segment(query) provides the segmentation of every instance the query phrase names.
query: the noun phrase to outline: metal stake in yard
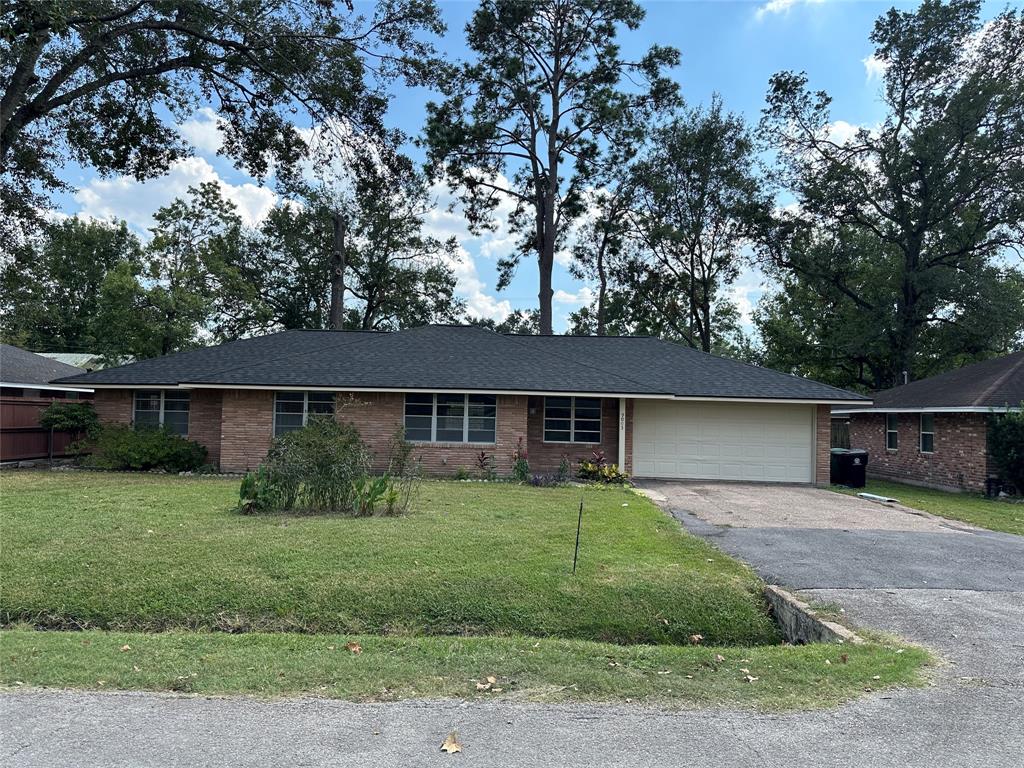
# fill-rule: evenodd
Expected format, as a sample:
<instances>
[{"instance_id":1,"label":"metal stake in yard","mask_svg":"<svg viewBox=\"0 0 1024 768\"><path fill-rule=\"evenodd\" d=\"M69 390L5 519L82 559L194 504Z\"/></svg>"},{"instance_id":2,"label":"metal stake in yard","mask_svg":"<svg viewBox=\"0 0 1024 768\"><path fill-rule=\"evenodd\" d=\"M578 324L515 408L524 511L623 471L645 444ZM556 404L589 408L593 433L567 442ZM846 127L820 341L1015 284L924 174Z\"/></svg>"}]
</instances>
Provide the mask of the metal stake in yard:
<instances>
[{"instance_id":1,"label":"metal stake in yard","mask_svg":"<svg viewBox=\"0 0 1024 768\"><path fill-rule=\"evenodd\" d=\"M580 538L580 533L582 521L583 507L583 497L581 496L576 537L574 556L572 572L575 576L577 563Z\"/></svg>"}]
</instances>

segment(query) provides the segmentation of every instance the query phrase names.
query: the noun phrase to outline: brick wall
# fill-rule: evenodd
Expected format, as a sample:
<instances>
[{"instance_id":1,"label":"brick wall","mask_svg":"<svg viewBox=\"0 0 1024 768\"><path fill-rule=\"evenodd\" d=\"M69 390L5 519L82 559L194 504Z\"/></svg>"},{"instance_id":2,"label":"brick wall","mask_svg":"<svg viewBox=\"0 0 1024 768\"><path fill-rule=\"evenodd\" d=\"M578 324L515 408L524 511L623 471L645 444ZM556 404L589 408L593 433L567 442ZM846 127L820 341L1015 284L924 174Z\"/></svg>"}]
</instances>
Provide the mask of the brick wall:
<instances>
[{"instance_id":1,"label":"brick wall","mask_svg":"<svg viewBox=\"0 0 1024 768\"><path fill-rule=\"evenodd\" d=\"M222 390L220 429L220 467L222 471L239 472L253 469L259 465L269 449L272 439L274 396L272 391L246 390Z\"/></svg>"},{"instance_id":2,"label":"brick wall","mask_svg":"<svg viewBox=\"0 0 1024 768\"><path fill-rule=\"evenodd\" d=\"M544 443L543 438L544 397L529 397L528 404L528 448L530 465L533 472L552 473L558 470L563 453L574 467L582 459L589 459L595 450L603 450L608 463L618 463L618 399L610 398L602 398L602 409L601 440L600 444Z\"/></svg>"},{"instance_id":3,"label":"brick wall","mask_svg":"<svg viewBox=\"0 0 1024 768\"><path fill-rule=\"evenodd\" d=\"M198 389L191 391L190 396L188 438L205 446L208 452L207 461L216 466L220 463L221 444L222 390Z\"/></svg>"},{"instance_id":4,"label":"brick wall","mask_svg":"<svg viewBox=\"0 0 1024 768\"><path fill-rule=\"evenodd\" d=\"M494 458L494 464L499 475L508 475L511 471L513 453L521 436L527 446L527 398L523 396L497 395L496 443L489 445L471 445L455 443L416 443L412 457L422 462L424 472L431 475L455 474L461 467L472 473L477 466L477 459L482 450ZM386 471L389 458L389 441L404 421L404 393L361 393L339 393L336 410L337 419L354 424L374 455L374 470Z\"/></svg>"},{"instance_id":5,"label":"brick wall","mask_svg":"<svg viewBox=\"0 0 1024 768\"><path fill-rule=\"evenodd\" d=\"M831 406L819 404L816 408L815 425L816 429L815 442L815 484L821 486L830 485L831 418Z\"/></svg>"},{"instance_id":6,"label":"brick wall","mask_svg":"<svg viewBox=\"0 0 1024 768\"><path fill-rule=\"evenodd\" d=\"M133 420L133 394L131 390L123 389L96 389L93 401L93 405L99 418L100 422L127 424Z\"/></svg>"},{"instance_id":7,"label":"brick wall","mask_svg":"<svg viewBox=\"0 0 1024 768\"><path fill-rule=\"evenodd\" d=\"M898 417L898 447L896 451L887 451L885 437L885 414L870 414L852 415L850 419L850 442L852 448L862 448L869 451L868 476L943 488L983 491L990 469L987 447L988 416L984 414L960 413L934 413L934 452L929 454L919 451L919 435L920 413L900 413Z\"/></svg>"}]
</instances>

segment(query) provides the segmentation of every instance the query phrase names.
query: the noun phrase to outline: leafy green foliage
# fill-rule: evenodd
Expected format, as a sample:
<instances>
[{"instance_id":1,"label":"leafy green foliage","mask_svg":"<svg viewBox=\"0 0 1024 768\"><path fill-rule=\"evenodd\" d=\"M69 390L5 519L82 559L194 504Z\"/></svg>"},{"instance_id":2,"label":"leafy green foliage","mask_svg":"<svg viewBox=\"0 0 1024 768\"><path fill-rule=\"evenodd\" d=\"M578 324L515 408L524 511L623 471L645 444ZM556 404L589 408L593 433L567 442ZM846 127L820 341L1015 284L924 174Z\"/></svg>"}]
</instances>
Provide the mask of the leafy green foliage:
<instances>
[{"instance_id":1,"label":"leafy green foliage","mask_svg":"<svg viewBox=\"0 0 1024 768\"><path fill-rule=\"evenodd\" d=\"M109 424L101 427L95 439L88 444L89 455L83 463L88 467L110 470L129 470L142 471L155 469L170 472L193 471L203 466L206 460L207 450L204 446L162 429L148 428L135 429L128 426Z\"/></svg>"},{"instance_id":2,"label":"leafy green foliage","mask_svg":"<svg viewBox=\"0 0 1024 768\"><path fill-rule=\"evenodd\" d=\"M581 481L621 485L629 483L628 475L620 471L616 464L608 462L602 450L595 450L590 459L580 461L577 470L577 476Z\"/></svg>"},{"instance_id":3,"label":"leafy green foliage","mask_svg":"<svg viewBox=\"0 0 1024 768\"><path fill-rule=\"evenodd\" d=\"M1024 493L1024 410L1019 410L993 416L989 431L989 447L992 457L1002 476L1014 484L1020 493Z\"/></svg>"},{"instance_id":4,"label":"leafy green foliage","mask_svg":"<svg viewBox=\"0 0 1024 768\"><path fill-rule=\"evenodd\" d=\"M353 424L341 423L331 417L310 418L306 427L288 433L275 440L262 466L244 478L240 490L240 509L243 513L295 511L317 513L347 513L364 514L368 503L370 510L384 495L375 496L376 490L366 487L370 466L370 454Z\"/></svg>"},{"instance_id":5,"label":"leafy green foliage","mask_svg":"<svg viewBox=\"0 0 1024 768\"><path fill-rule=\"evenodd\" d=\"M528 482L530 478L530 470L528 458L528 453L522 437L517 440L517 445L513 452L512 459L512 478L515 482L524 483Z\"/></svg>"},{"instance_id":6,"label":"leafy green foliage","mask_svg":"<svg viewBox=\"0 0 1024 768\"><path fill-rule=\"evenodd\" d=\"M382 121L388 104L384 85L403 75L410 84L428 83L435 71L432 48L419 34L444 31L432 0L379 0L373 10L356 12L352 4L306 0L270 0L258 3L191 2L187 4L127 3L110 0L17 3L6 6L0 26L0 168L0 227L38 218L36 209L46 207L45 191L69 188L59 174L65 162L75 161L105 174L123 173L138 179L157 177L192 150L174 126L195 112L197 92L216 110L225 153L256 178L272 172L280 179L295 175L308 149L293 115L301 111L312 123L341 136L359 149L387 134Z\"/></svg>"},{"instance_id":7,"label":"leafy green foliage","mask_svg":"<svg viewBox=\"0 0 1024 768\"><path fill-rule=\"evenodd\" d=\"M131 354L130 345L123 344L124 329L105 321L118 297L111 292L121 269L136 273L142 265L142 245L123 223L114 225L72 218L63 221L47 223L35 237L14 244L0 274L0 335L6 341L29 349L95 353L110 362L121 362L125 354Z\"/></svg>"},{"instance_id":8,"label":"leafy green foliage","mask_svg":"<svg viewBox=\"0 0 1024 768\"><path fill-rule=\"evenodd\" d=\"M98 435L100 428L98 417L92 404L88 402L62 402L54 401L40 414L39 423L43 428L69 432L83 435L89 438L94 438Z\"/></svg>"},{"instance_id":9,"label":"leafy green foliage","mask_svg":"<svg viewBox=\"0 0 1024 768\"><path fill-rule=\"evenodd\" d=\"M1024 323L1024 274L1008 258L1024 238L1024 80L1020 65L1024 26L1019 10L1006 10L983 25L977 0L926 0L913 10L893 9L877 20L872 36L876 59L886 66L881 97L888 113L879 125L842 136L831 119L829 95L810 90L806 74L780 73L772 78L761 131L779 157L773 180L796 200L794 205L766 219L758 237L764 270L783 281L780 290L762 305L757 323L768 351L766 363L842 385L879 390L902 382L904 371L913 379L1017 348Z\"/></svg>"}]
</instances>

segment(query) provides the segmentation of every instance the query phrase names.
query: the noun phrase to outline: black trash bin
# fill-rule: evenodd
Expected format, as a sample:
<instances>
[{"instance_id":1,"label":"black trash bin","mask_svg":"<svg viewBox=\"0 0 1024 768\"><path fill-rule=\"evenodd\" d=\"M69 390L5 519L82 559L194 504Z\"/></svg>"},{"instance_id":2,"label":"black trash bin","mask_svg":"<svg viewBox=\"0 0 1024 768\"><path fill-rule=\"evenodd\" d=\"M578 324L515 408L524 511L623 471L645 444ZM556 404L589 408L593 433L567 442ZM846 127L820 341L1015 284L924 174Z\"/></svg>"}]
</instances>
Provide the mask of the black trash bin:
<instances>
[{"instance_id":1,"label":"black trash bin","mask_svg":"<svg viewBox=\"0 0 1024 768\"><path fill-rule=\"evenodd\" d=\"M845 484L843 477L843 467L841 463L841 457L847 453L849 449L839 448L832 448L830 454L830 484L841 485Z\"/></svg>"},{"instance_id":2,"label":"black trash bin","mask_svg":"<svg viewBox=\"0 0 1024 768\"><path fill-rule=\"evenodd\" d=\"M854 488L863 488L866 483L866 469L869 457L868 451L861 449L848 449L839 459L842 477L841 484Z\"/></svg>"}]
</instances>

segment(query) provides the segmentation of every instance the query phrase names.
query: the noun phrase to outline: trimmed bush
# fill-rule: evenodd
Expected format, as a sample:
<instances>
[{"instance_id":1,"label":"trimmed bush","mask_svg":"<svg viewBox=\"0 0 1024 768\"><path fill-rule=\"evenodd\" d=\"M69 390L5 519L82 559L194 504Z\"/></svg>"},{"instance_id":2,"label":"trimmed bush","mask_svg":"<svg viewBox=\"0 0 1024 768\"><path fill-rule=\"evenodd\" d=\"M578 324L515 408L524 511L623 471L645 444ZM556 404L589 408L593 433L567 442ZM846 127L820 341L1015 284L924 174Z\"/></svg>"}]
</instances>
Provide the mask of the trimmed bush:
<instances>
[{"instance_id":1,"label":"trimmed bush","mask_svg":"<svg viewBox=\"0 0 1024 768\"><path fill-rule=\"evenodd\" d=\"M85 461L86 466L110 470L162 470L170 472L193 471L204 465L208 451L204 446L162 429L148 428L135 429L122 425L105 425L99 428L98 433L89 447L91 454Z\"/></svg>"},{"instance_id":2,"label":"trimmed bush","mask_svg":"<svg viewBox=\"0 0 1024 768\"><path fill-rule=\"evenodd\" d=\"M578 464L577 477L581 480L588 482L596 482L608 484L627 484L629 480L628 475L620 471L617 465L608 463L602 450L593 451L591 460L583 460Z\"/></svg>"},{"instance_id":3,"label":"trimmed bush","mask_svg":"<svg viewBox=\"0 0 1024 768\"><path fill-rule=\"evenodd\" d=\"M1001 474L1002 478L1011 482L1015 485L1019 493L1024 493L1024 410L997 415L993 419L989 434L989 446L991 454Z\"/></svg>"},{"instance_id":4,"label":"trimmed bush","mask_svg":"<svg viewBox=\"0 0 1024 768\"><path fill-rule=\"evenodd\" d=\"M90 438L94 438L98 435L100 428L98 417L91 403L85 402L58 402L54 401L40 414L39 423L43 428L85 435Z\"/></svg>"}]
</instances>

